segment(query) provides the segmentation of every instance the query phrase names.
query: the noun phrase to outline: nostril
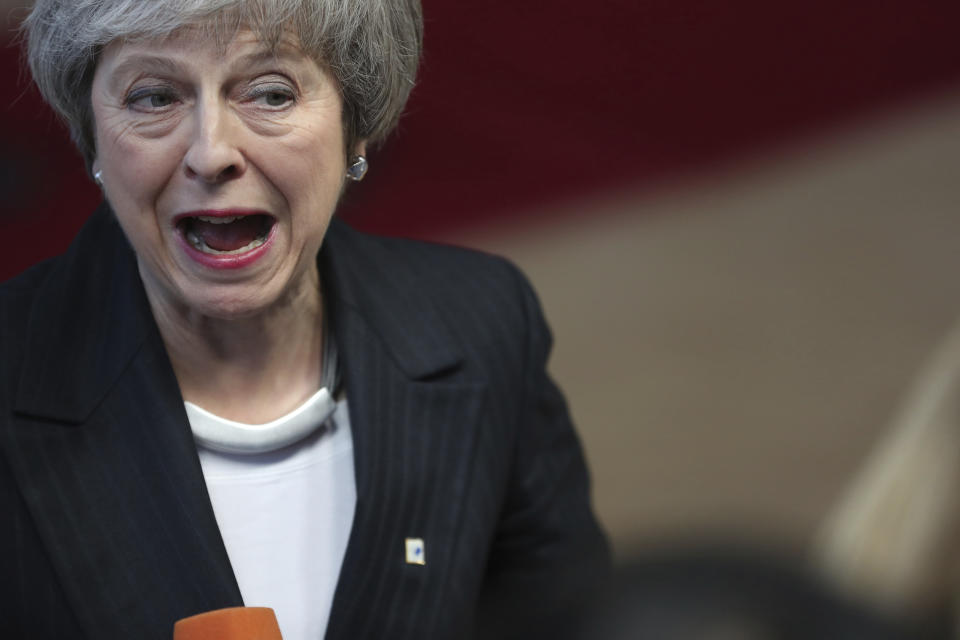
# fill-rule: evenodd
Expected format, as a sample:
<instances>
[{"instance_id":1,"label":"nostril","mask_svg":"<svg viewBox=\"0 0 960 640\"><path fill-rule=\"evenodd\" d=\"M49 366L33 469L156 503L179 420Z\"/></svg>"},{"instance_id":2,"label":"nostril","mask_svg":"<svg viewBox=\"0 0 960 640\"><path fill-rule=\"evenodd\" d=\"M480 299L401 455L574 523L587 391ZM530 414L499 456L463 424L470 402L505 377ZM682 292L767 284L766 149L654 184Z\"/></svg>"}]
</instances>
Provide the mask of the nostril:
<instances>
[{"instance_id":1,"label":"nostril","mask_svg":"<svg viewBox=\"0 0 960 640\"><path fill-rule=\"evenodd\" d=\"M230 180L239 176L241 172L240 167L235 164L231 164L217 171L201 171L195 167L188 164L184 167L188 175L193 178L198 178L204 182L217 183Z\"/></svg>"},{"instance_id":2,"label":"nostril","mask_svg":"<svg viewBox=\"0 0 960 640\"><path fill-rule=\"evenodd\" d=\"M225 168L218 174L217 179L220 180L228 179L234 177L239 174L239 168L235 165L230 165Z\"/></svg>"}]
</instances>

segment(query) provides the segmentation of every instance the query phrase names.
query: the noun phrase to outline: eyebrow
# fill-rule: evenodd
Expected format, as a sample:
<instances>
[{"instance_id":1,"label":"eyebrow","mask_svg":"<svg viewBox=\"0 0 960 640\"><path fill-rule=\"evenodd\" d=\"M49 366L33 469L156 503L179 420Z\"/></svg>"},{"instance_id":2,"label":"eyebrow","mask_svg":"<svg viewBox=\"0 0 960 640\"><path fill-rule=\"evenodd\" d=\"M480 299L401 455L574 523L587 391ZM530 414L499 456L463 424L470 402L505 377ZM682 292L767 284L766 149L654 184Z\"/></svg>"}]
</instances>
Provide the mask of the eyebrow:
<instances>
[{"instance_id":1,"label":"eyebrow","mask_svg":"<svg viewBox=\"0 0 960 640\"><path fill-rule=\"evenodd\" d=\"M147 70L159 72L172 75L183 71L183 67L176 61L166 57L143 54L132 54L117 65L111 72L109 85L116 90L118 84L122 78L130 72Z\"/></svg>"},{"instance_id":2,"label":"eyebrow","mask_svg":"<svg viewBox=\"0 0 960 640\"><path fill-rule=\"evenodd\" d=\"M274 49L260 49L243 55L235 62L235 66L243 68L256 65L267 64L278 61L284 61L295 65L311 58L298 49L287 46L281 44Z\"/></svg>"}]
</instances>

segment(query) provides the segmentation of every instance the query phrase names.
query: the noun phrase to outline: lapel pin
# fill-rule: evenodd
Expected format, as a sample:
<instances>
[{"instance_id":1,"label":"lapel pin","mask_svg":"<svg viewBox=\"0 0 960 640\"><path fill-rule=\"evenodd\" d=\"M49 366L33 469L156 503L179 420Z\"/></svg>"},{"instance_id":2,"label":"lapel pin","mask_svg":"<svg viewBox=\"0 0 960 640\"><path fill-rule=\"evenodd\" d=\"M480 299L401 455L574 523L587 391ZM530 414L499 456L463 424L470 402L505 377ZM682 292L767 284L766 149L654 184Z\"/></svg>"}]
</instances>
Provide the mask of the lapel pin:
<instances>
[{"instance_id":1,"label":"lapel pin","mask_svg":"<svg viewBox=\"0 0 960 640\"><path fill-rule=\"evenodd\" d=\"M425 547L423 539L419 538L405 538L406 560L407 564L425 565Z\"/></svg>"}]
</instances>

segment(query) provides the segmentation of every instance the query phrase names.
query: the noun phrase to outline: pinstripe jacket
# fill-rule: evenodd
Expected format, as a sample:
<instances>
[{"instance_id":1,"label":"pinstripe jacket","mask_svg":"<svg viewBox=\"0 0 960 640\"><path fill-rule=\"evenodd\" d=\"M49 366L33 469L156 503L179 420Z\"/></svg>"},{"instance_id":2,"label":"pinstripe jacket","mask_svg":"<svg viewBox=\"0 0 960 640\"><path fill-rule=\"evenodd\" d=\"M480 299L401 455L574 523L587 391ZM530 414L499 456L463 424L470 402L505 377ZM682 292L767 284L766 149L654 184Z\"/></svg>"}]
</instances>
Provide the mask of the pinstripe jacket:
<instances>
[{"instance_id":1,"label":"pinstripe jacket","mask_svg":"<svg viewBox=\"0 0 960 640\"><path fill-rule=\"evenodd\" d=\"M502 260L463 250L359 234L335 219L318 258L350 398L358 503L326 637L331 638L434 638L459 636L468 624L521 634L543 629L604 574L608 550L590 509L586 468L562 397L544 371L551 340L532 292L518 271ZM174 620L200 612L243 603L213 515L177 384L139 280L133 254L107 206L99 208L63 256L36 266L0 288L0 550L0 638L170 638ZM427 565L406 564L403 539L413 536L425 540Z\"/></svg>"}]
</instances>

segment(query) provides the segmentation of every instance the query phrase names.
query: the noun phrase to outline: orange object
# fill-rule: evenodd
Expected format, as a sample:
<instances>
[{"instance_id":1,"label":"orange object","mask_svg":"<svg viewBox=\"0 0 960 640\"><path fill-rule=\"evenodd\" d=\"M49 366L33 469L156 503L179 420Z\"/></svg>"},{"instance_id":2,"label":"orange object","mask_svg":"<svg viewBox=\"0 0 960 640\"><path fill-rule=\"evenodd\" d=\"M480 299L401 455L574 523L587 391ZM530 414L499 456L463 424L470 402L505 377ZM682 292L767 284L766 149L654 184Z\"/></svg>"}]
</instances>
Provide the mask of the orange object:
<instances>
[{"instance_id":1,"label":"orange object","mask_svg":"<svg viewBox=\"0 0 960 640\"><path fill-rule=\"evenodd\" d=\"M277 620L273 609L265 607L234 607L207 612L179 620L174 624L173 640L282 640Z\"/></svg>"}]
</instances>

